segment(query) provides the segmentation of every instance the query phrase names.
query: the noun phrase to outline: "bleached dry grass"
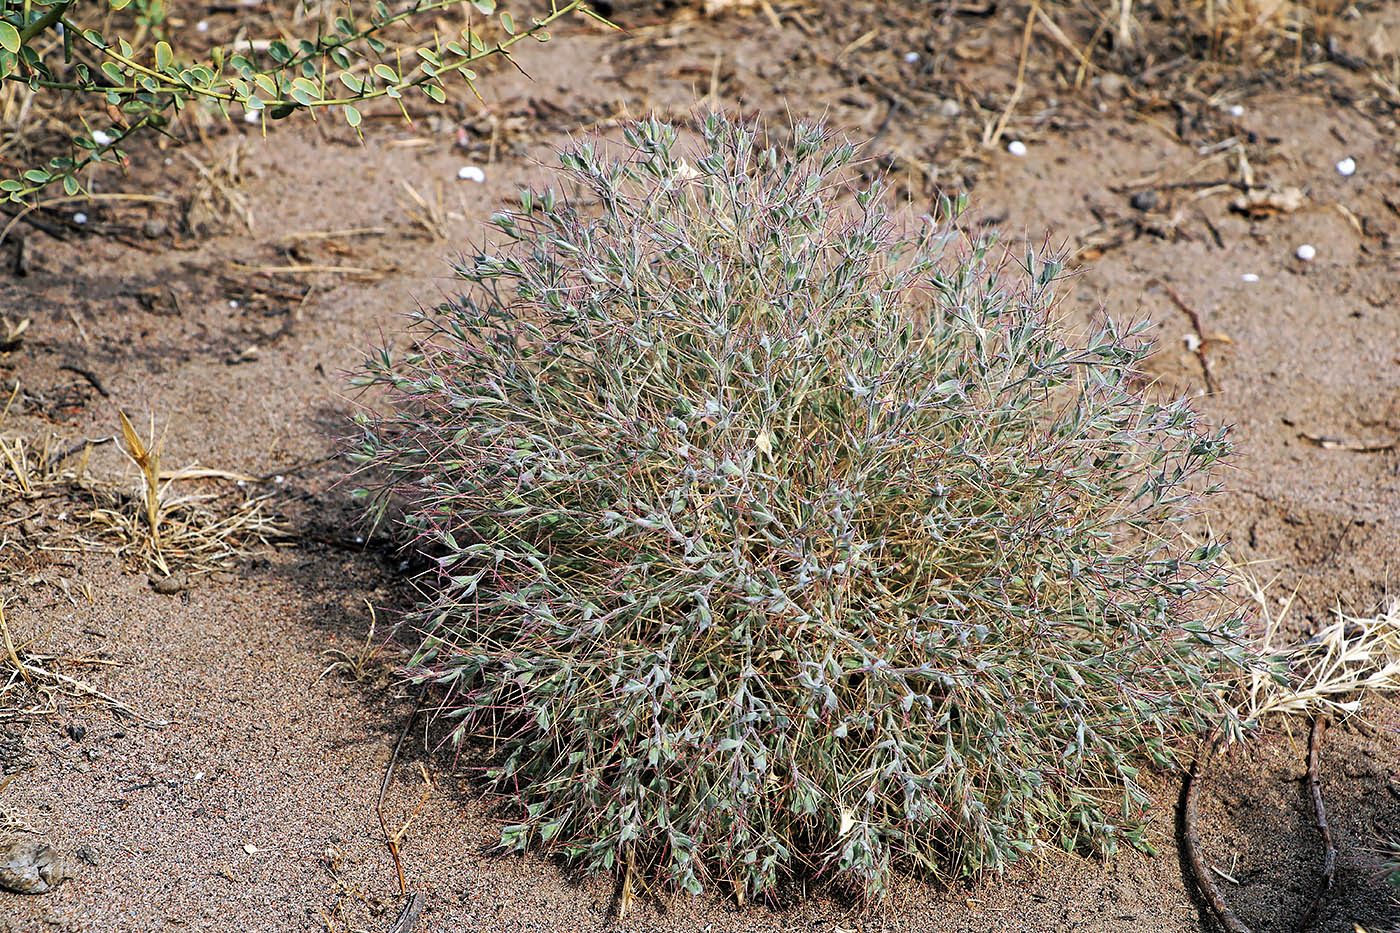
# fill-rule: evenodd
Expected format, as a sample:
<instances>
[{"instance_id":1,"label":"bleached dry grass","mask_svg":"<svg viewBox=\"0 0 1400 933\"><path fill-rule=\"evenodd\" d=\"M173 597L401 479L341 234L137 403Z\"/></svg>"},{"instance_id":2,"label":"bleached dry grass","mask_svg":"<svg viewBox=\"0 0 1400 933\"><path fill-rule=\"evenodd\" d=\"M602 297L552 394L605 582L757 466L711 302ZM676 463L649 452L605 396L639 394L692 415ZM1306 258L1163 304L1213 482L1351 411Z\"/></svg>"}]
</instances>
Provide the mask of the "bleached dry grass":
<instances>
[{"instance_id":1,"label":"bleached dry grass","mask_svg":"<svg viewBox=\"0 0 1400 933\"><path fill-rule=\"evenodd\" d=\"M1356 714L1367 694L1400 692L1400 599L1392 600L1387 608L1372 617L1355 616L1336 609L1331 622L1306 641L1290 645L1280 644L1280 633L1295 600L1292 593L1273 609L1268 594L1270 586L1247 574L1242 575L1264 623L1258 652L1271 663L1267 669L1258 667L1252 669L1238 710L1241 720L1256 724L1275 714L1306 717L1325 715L1340 719Z\"/></svg>"},{"instance_id":2,"label":"bleached dry grass","mask_svg":"<svg viewBox=\"0 0 1400 933\"><path fill-rule=\"evenodd\" d=\"M224 470L190 466L173 471L161 469L164 436L155 434L154 421L144 439L120 411L119 447L137 470L136 484L94 478L86 472L92 444L60 452L53 437L37 440L23 436L0 436L0 503L46 499L57 504L58 525L71 516L82 524L43 535L37 542L11 533L18 522L0 518L0 552L32 548L44 551L73 552L99 550L131 559L164 576L181 571L196 574L233 567L242 558L269 547L290 533L271 507L272 494L256 494L261 478ZM199 483L198 491L182 492L190 483Z\"/></svg>"},{"instance_id":3,"label":"bleached dry grass","mask_svg":"<svg viewBox=\"0 0 1400 933\"><path fill-rule=\"evenodd\" d=\"M166 577L179 570L196 573L232 567L238 559L254 550L266 548L289 532L269 509L270 494L250 495L244 491L259 478L226 471L189 467L170 473L159 468L164 436L156 437L153 420L146 440L137 433L124 413L120 413L122 452L139 470L139 485L134 494L108 490L109 504L92 509L89 522L98 528L100 540L120 554L140 560ZM230 481L238 484L232 491L221 493L176 493L176 483L191 480Z\"/></svg>"}]
</instances>

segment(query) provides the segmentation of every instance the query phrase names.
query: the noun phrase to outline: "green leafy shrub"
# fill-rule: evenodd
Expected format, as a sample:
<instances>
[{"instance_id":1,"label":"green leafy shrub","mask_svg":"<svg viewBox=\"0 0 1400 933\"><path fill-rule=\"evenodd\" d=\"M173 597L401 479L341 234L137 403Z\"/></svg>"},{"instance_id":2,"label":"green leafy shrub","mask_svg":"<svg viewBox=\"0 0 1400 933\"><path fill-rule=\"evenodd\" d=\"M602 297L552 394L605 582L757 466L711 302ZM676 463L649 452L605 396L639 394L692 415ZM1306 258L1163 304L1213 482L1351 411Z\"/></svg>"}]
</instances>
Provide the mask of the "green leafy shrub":
<instances>
[{"instance_id":1,"label":"green leafy shrub","mask_svg":"<svg viewBox=\"0 0 1400 933\"><path fill-rule=\"evenodd\" d=\"M1185 740L1230 718L1224 696L1242 654L1221 589L1218 545L1188 543L1179 524L1195 511L1227 439L1202 427L1186 403L1157 405L1136 392L1137 338L1107 325L1080 347L1063 342L1049 317L1059 264L1029 257L1019 273L993 260L993 244L926 221L917 237L900 233L881 210L878 189L855 190L847 179L855 151L811 125L797 126L788 151L762 147L754 128L711 116L688 163L670 126L645 121L625 131L630 157L616 162L586 141L562 154L563 178L581 194L523 193L521 211L493 218L506 247L462 265L471 293L418 318L412 354L373 353L358 383L387 389L388 414L362 415L356 456L369 477L372 516L392 509L437 567L431 597L412 614L424 637L414 674L444 687L456 742L490 737L494 779L520 803L523 821L503 830L506 847L540 846L592 869L623 868L643 880L693 892L714 881L754 897L796 874L820 873L867 895L879 895L894 869L945 875L1002 868L1043 842L1109 852L1122 837L1143 846L1138 764L1171 765Z\"/></svg>"},{"instance_id":2,"label":"green leafy shrub","mask_svg":"<svg viewBox=\"0 0 1400 933\"><path fill-rule=\"evenodd\" d=\"M259 52L251 38L229 48L214 46L203 61L171 45L164 0L110 0L96 5L69 0L7 0L0 9L0 90L23 85L53 109L60 100L74 97L90 105L79 117L103 121L70 139L69 151L0 181L0 200L23 201L58 183L70 197L84 189L80 172L91 165L124 160L123 143L142 132L169 132L172 124L190 105L205 104L227 117L232 106L264 123L302 110L336 113L359 133L364 106L382 98L394 100L408 117L402 98L422 95L433 103L444 104L454 75L476 93L477 67L492 57L510 58L512 48L527 38L547 41L547 28L571 12L599 19L582 0L555 0L544 15L519 23L493 0L416 0L392 13L383 0L357 5L351 0L334 0L318 7L317 22L303 24L307 37L267 41ZM480 18L455 36L434 34L432 43L420 47L394 32L455 7L479 12ZM500 37L490 41L483 35L493 13L500 25ZM135 19L112 21L112 13L134 7Z\"/></svg>"}]
</instances>

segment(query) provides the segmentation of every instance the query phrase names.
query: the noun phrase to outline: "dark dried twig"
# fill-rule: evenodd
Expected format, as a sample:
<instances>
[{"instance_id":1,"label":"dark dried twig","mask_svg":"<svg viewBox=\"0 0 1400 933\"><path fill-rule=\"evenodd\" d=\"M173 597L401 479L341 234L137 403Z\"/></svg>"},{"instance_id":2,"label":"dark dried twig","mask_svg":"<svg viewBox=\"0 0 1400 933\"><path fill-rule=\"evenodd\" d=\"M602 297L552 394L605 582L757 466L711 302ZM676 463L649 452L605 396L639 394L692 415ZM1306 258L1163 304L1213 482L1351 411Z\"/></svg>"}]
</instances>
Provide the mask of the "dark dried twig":
<instances>
[{"instance_id":1,"label":"dark dried twig","mask_svg":"<svg viewBox=\"0 0 1400 933\"><path fill-rule=\"evenodd\" d=\"M1374 453L1392 450L1400 445L1400 440L1367 442L1349 440L1306 432L1299 432L1298 437L1325 449L1338 449L1361 453Z\"/></svg>"},{"instance_id":2,"label":"dark dried twig","mask_svg":"<svg viewBox=\"0 0 1400 933\"><path fill-rule=\"evenodd\" d=\"M1315 923L1324 900L1333 883L1335 874L1336 848L1325 811L1320 780L1319 752L1327 724L1327 716L1319 715L1314 719L1311 732L1307 762L1307 775L1315 816L1315 823L1321 835L1324 847L1323 867L1317 891L1307 911L1297 927L1301 931L1310 929Z\"/></svg>"},{"instance_id":3,"label":"dark dried twig","mask_svg":"<svg viewBox=\"0 0 1400 933\"><path fill-rule=\"evenodd\" d=\"M1252 933L1249 927L1240 920L1226 903L1210 876L1201 853L1201 846L1196 828L1197 810L1200 788L1206 768L1218 749L1221 739L1217 735L1207 744L1194 761L1185 781L1185 797L1182 820L1183 847L1193 880L1201 894L1227 933Z\"/></svg>"},{"instance_id":4,"label":"dark dried twig","mask_svg":"<svg viewBox=\"0 0 1400 933\"><path fill-rule=\"evenodd\" d=\"M1200 363L1208 394L1215 394L1218 390L1218 384L1211 373L1206 352L1206 346L1209 340L1204 332L1200 314L1193 308L1169 285L1164 282L1160 285L1176 306L1187 315L1191 322L1198 339L1194 352Z\"/></svg>"},{"instance_id":5,"label":"dark dried twig","mask_svg":"<svg viewBox=\"0 0 1400 933\"><path fill-rule=\"evenodd\" d=\"M71 364L64 364L59 366L60 370L71 372L83 377L103 398L111 398L111 393L104 385L99 377L89 369Z\"/></svg>"}]
</instances>

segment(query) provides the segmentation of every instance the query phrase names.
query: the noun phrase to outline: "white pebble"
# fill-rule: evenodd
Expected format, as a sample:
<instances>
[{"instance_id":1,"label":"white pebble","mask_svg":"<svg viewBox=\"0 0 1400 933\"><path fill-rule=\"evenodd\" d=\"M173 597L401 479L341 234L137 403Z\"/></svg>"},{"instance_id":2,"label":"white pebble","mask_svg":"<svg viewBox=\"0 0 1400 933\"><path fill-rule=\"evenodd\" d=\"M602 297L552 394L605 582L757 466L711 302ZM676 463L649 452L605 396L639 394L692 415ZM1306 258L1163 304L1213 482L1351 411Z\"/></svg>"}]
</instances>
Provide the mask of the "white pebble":
<instances>
[{"instance_id":1,"label":"white pebble","mask_svg":"<svg viewBox=\"0 0 1400 933\"><path fill-rule=\"evenodd\" d=\"M457 176L460 180L470 180L479 183L485 182L485 173L481 168L473 165L466 165L458 169Z\"/></svg>"},{"instance_id":2,"label":"white pebble","mask_svg":"<svg viewBox=\"0 0 1400 933\"><path fill-rule=\"evenodd\" d=\"M274 482L277 484L285 484L285 477L282 475L276 475L274 478Z\"/></svg>"},{"instance_id":3,"label":"white pebble","mask_svg":"<svg viewBox=\"0 0 1400 933\"><path fill-rule=\"evenodd\" d=\"M1244 106L1237 104L1229 107L1227 112L1233 117L1239 118L1243 116L1245 112Z\"/></svg>"},{"instance_id":4,"label":"white pebble","mask_svg":"<svg viewBox=\"0 0 1400 933\"><path fill-rule=\"evenodd\" d=\"M355 541L358 544L363 544L365 541L364 537L360 536L356 536Z\"/></svg>"},{"instance_id":5,"label":"white pebble","mask_svg":"<svg viewBox=\"0 0 1400 933\"><path fill-rule=\"evenodd\" d=\"M1253 273L1244 273L1242 276L1242 280L1247 283L1256 283L1260 281L1260 276Z\"/></svg>"},{"instance_id":6,"label":"white pebble","mask_svg":"<svg viewBox=\"0 0 1400 933\"><path fill-rule=\"evenodd\" d=\"M113 141L113 137L109 134L102 130L95 130L92 134L93 141L99 146L104 147L110 145Z\"/></svg>"},{"instance_id":7,"label":"white pebble","mask_svg":"<svg viewBox=\"0 0 1400 933\"><path fill-rule=\"evenodd\" d=\"M1348 177L1354 174L1356 170L1356 161L1351 157L1347 157L1336 163L1336 169L1339 174L1345 177Z\"/></svg>"},{"instance_id":8,"label":"white pebble","mask_svg":"<svg viewBox=\"0 0 1400 933\"><path fill-rule=\"evenodd\" d=\"M919 53L912 51L905 53L904 60L907 63L913 64L919 60Z\"/></svg>"},{"instance_id":9,"label":"white pebble","mask_svg":"<svg viewBox=\"0 0 1400 933\"><path fill-rule=\"evenodd\" d=\"M239 306L239 302L236 300L229 300L228 304L231 309L237 309Z\"/></svg>"},{"instance_id":10,"label":"white pebble","mask_svg":"<svg viewBox=\"0 0 1400 933\"><path fill-rule=\"evenodd\" d=\"M1201 338L1196 333L1185 333L1182 338L1184 344L1187 350L1193 352L1199 349L1202 344Z\"/></svg>"},{"instance_id":11,"label":"white pebble","mask_svg":"<svg viewBox=\"0 0 1400 933\"><path fill-rule=\"evenodd\" d=\"M1311 244L1302 244L1296 249L1295 254L1299 260L1305 261L1310 261L1314 259L1316 255L1316 250Z\"/></svg>"},{"instance_id":12,"label":"white pebble","mask_svg":"<svg viewBox=\"0 0 1400 933\"><path fill-rule=\"evenodd\" d=\"M1028 151L1027 147L1023 141L1015 140L1009 143L1007 147L1007 151L1014 156L1022 157L1026 155Z\"/></svg>"},{"instance_id":13,"label":"white pebble","mask_svg":"<svg viewBox=\"0 0 1400 933\"><path fill-rule=\"evenodd\" d=\"M243 118L246 123L255 124L259 121L258 112L251 110L245 112Z\"/></svg>"},{"instance_id":14,"label":"white pebble","mask_svg":"<svg viewBox=\"0 0 1400 933\"><path fill-rule=\"evenodd\" d=\"M236 485L240 487L246 487L247 483L245 479L236 479Z\"/></svg>"},{"instance_id":15,"label":"white pebble","mask_svg":"<svg viewBox=\"0 0 1400 933\"><path fill-rule=\"evenodd\" d=\"M207 32L209 28L209 25L207 21L202 20L196 23L196 30L201 33Z\"/></svg>"},{"instance_id":16,"label":"white pebble","mask_svg":"<svg viewBox=\"0 0 1400 933\"><path fill-rule=\"evenodd\" d=\"M72 219L75 224L86 224L88 221L88 217L85 213L79 212L73 215Z\"/></svg>"}]
</instances>

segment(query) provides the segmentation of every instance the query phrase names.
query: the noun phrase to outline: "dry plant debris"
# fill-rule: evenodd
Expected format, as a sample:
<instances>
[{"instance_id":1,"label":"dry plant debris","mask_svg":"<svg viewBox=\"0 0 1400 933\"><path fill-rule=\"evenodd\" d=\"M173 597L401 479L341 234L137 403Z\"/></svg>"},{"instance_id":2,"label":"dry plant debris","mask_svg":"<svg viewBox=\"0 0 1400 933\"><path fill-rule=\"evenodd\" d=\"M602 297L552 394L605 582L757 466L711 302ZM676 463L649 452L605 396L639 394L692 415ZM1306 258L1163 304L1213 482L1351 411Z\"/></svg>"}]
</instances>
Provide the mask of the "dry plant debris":
<instances>
[{"instance_id":1,"label":"dry plant debris","mask_svg":"<svg viewBox=\"0 0 1400 933\"><path fill-rule=\"evenodd\" d=\"M334 672L341 672L359 684L387 678L392 667L385 655L385 649L390 639L383 637L376 641L377 613L367 598L365 604L369 612L370 624L364 643L355 652L337 648L328 648L321 654L332 661L319 675L318 680Z\"/></svg>"},{"instance_id":2,"label":"dry plant debris","mask_svg":"<svg viewBox=\"0 0 1400 933\"><path fill-rule=\"evenodd\" d=\"M163 581L182 573L195 575L233 568L237 561L288 536L289 530L270 507L271 493L253 493L261 478L228 471L191 466L169 472L160 468L164 436L156 437L153 420L147 437L143 439L123 412L119 412L121 451L138 468L139 480L135 491L88 475L87 468L92 447L112 439L85 440L63 450L55 449L55 438L0 437L0 553L12 548L16 553L104 551L137 561ZM232 487L221 491L176 492L184 483L201 483L201 491L221 482Z\"/></svg>"},{"instance_id":3,"label":"dry plant debris","mask_svg":"<svg viewBox=\"0 0 1400 933\"><path fill-rule=\"evenodd\" d=\"M1316 891L1298 928L1307 930L1315 920L1335 877L1336 850L1321 791L1320 750L1329 716L1341 719L1358 714L1365 695L1375 692L1400 693L1400 598L1373 617L1355 617L1336 610L1333 621L1310 639L1296 645L1279 646L1279 630L1293 603L1293 595L1283 598L1278 611L1271 611L1267 585L1244 570L1239 576L1259 610L1263 625L1258 652L1268 664L1252 667L1237 713L1240 721L1260 727L1268 717L1279 715L1311 719L1307 761L1307 778L1314 819L1324 849ZM1182 819L1183 848L1193 881L1227 933L1251 933L1222 896L1207 870L1196 826L1197 803L1206 770L1222 744L1218 738L1206 744L1188 773Z\"/></svg>"},{"instance_id":4,"label":"dry plant debris","mask_svg":"<svg viewBox=\"0 0 1400 933\"><path fill-rule=\"evenodd\" d=\"M1273 671L1253 669L1240 711L1241 717L1257 724L1274 713L1306 717L1327 715L1341 720L1358 712L1365 695L1372 692L1400 692L1400 599L1394 600L1385 611L1373 617L1356 617L1337 610L1331 623L1305 642L1283 648L1278 643L1280 627L1294 601L1290 594L1277 612L1270 611L1264 587L1255 584L1253 595L1265 625L1260 644L1263 653L1274 660Z\"/></svg>"},{"instance_id":5,"label":"dry plant debris","mask_svg":"<svg viewBox=\"0 0 1400 933\"><path fill-rule=\"evenodd\" d=\"M159 459L165 436L156 439L153 419L147 439L141 439L124 412L120 412L122 450L140 472L140 487L135 494L105 489L107 503L91 510L89 522L99 528L99 539L121 555L136 558L167 579L179 569L191 574L229 568L250 551L270 546L273 541L287 536L288 531L267 506L272 494L250 495L243 491L259 478L225 471L191 467L172 472L162 472ZM173 488L177 481L224 480L238 484L232 492L175 494Z\"/></svg>"},{"instance_id":6,"label":"dry plant debris","mask_svg":"<svg viewBox=\"0 0 1400 933\"><path fill-rule=\"evenodd\" d=\"M0 701L0 722L11 722L57 715L60 710L60 697L64 709L73 710L72 701L106 707L115 714L129 717L149 726L165 726L166 722L153 719L82 680L57 669L62 666L76 667L115 664L103 659L64 659L30 650L27 645L15 641L9 628L4 611L4 604L0 602L0 637L4 652L0 657Z\"/></svg>"}]
</instances>

